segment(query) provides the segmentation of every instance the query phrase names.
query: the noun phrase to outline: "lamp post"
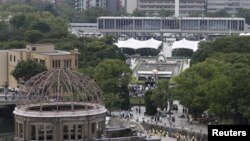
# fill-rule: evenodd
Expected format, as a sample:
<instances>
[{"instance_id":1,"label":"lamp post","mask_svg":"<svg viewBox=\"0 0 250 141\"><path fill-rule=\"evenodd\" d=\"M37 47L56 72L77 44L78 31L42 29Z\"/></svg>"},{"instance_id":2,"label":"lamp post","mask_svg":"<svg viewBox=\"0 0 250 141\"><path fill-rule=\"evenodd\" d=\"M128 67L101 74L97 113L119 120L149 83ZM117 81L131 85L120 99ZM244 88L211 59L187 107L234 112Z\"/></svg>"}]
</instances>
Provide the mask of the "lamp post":
<instances>
[{"instance_id":1,"label":"lamp post","mask_svg":"<svg viewBox=\"0 0 250 141\"><path fill-rule=\"evenodd\" d=\"M154 75L155 83L155 87L157 83L157 77L158 71L159 70L156 69L152 70L152 71Z\"/></svg>"}]
</instances>

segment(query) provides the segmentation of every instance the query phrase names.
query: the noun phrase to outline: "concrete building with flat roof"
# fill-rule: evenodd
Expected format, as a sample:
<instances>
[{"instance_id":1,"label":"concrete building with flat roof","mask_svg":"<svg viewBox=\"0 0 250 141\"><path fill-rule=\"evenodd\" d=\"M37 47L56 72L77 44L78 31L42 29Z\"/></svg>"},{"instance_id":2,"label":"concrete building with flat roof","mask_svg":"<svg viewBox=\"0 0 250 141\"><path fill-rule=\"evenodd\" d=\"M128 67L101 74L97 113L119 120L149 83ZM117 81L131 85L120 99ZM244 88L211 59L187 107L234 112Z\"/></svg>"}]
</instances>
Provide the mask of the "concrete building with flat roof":
<instances>
[{"instance_id":1,"label":"concrete building with flat roof","mask_svg":"<svg viewBox=\"0 0 250 141\"><path fill-rule=\"evenodd\" d=\"M107 3L105 2L108 0L75 0L75 9L78 11L82 11L88 9L92 7L96 7L105 8L107 7Z\"/></svg>"},{"instance_id":2,"label":"concrete building with flat roof","mask_svg":"<svg viewBox=\"0 0 250 141\"><path fill-rule=\"evenodd\" d=\"M8 51L8 77L9 87L14 88L18 87L17 86L17 82L13 76L12 77L11 73L15 68L20 61L30 59L38 62L45 65L48 70L55 69L63 68L74 69L78 68L78 50L72 50L69 52L65 51L55 50L54 45L52 44L29 44L31 45L27 45L25 49L12 49Z\"/></svg>"},{"instance_id":3,"label":"concrete building with flat roof","mask_svg":"<svg viewBox=\"0 0 250 141\"><path fill-rule=\"evenodd\" d=\"M138 4L137 6L138 2L138 0L126 0L125 4L126 2L126 4L125 8L126 6L126 12L132 14L135 9L137 9Z\"/></svg>"},{"instance_id":4,"label":"concrete building with flat roof","mask_svg":"<svg viewBox=\"0 0 250 141\"><path fill-rule=\"evenodd\" d=\"M164 10L169 11L175 13L175 8L180 7L178 8L180 16L187 16L192 14L203 13L205 12L206 8L205 9L206 5L205 0L177 0L179 1L173 0L138 0L137 7L138 10L147 14L154 15L158 15L159 11ZM176 2L179 5L176 7Z\"/></svg>"},{"instance_id":5,"label":"concrete building with flat roof","mask_svg":"<svg viewBox=\"0 0 250 141\"><path fill-rule=\"evenodd\" d=\"M211 34L215 33L232 34L239 34L247 31L247 25L244 18L235 18L237 17L231 18L219 17L215 18L211 17L98 17L98 28L99 32L104 33L163 33L196 33Z\"/></svg>"},{"instance_id":6,"label":"concrete building with flat roof","mask_svg":"<svg viewBox=\"0 0 250 141\"><path fill-rule=\"evenodd\" d=\"M228 13L233 15L237 13L237 9L241 8L246 9L250 9L250 0L206 0L207 10L207 12L217 12L217 11L225 9Z\"/></svg>"}]
</instances>

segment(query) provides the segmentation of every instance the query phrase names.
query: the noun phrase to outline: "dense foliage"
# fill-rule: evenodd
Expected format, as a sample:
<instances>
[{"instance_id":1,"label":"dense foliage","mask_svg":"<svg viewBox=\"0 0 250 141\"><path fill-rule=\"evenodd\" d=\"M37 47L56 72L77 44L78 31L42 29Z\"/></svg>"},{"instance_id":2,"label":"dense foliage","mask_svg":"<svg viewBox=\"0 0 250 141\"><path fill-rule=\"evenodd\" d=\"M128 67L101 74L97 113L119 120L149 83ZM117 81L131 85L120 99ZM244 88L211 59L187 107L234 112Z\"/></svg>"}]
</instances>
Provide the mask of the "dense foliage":
<instances>
[{"instance_id":1,"label":"dense foliage","mask_svg":"<svg viewBox=\"0 0 250 141\"><path fill-rule=\"evenodd\" d=\"M45 66L45 65L42 64L35 61L29 60L25 61L20 61L15 68L11 73L16 80L20 82L21 81L26 81L30 79L31 77L36 75L37 74L47 70Z\"/></svg>"},{"instance_id":2,"label":"dense foliage","mask_svg":"<svg viewBox=\"0 0 250 141\"><path fill-rule=\"evenodd\" d=\"M124 110L128 110L130 107L129 95L128 90L128 85L130 81L131 75L131 71L128 65L124 62L118 59L108 59L99 63L93 70L93 78L95 79L102 89L104 93L106 99L109 98L110 94L114 95L114 94L119 96L120 108ZM115 101L106 100L106 104L111 106L110 102L112 103Z\"/></svg>"},{"instance_id":3,"label":"dense foliage","mask_svg":"<svg viewBox=\"0 0 250 141\"><path fill-rule=\"evenodd\" d=\"M181 103L188 108L190 113L197 117L201 116L204 111L208 110L209 114L218 116L222 120L228 118L233 119L235 123L246 124L249 122L250 116L250 111L249 106L250 101L249 96L250 86L249 88L250 79L250 75L249 71L250 67L249 60L250 62L250 37L226 37L217 40L213 42L202 42L200 45L198 50L194 54L192 58L193 64L191 68L182 73L179 77L175 78L176 86L174 93L175 97L180 100Z\"/></svg>"},{"instance_id":4,"label":"dense foliage","mask_svg":"<svg viewBox=\"0 0 250 141\"><path fill-rule=\"evenodd\" d=\"M144 114L151 115L155 115L157 112L157 107L154 102L153 103L151 96L152 98L153 92L152 90L148 90L145 94L145 105L146 113Z\"/></svg>"},{"instance_id":5,"label":"dense foliage","mask_svg":"<svg viewBox=\"0 0 250 141\"><path fill-rule=\"evenodd\" d=\"M96 22L96 17L110 13L100 8L95 8L76 13L76 12L70 5L70 0L65 4L54 5L50 3L36 0L31 0L24 3L21 1L15 1L16 3L0 4L0 16L8 18L10 15L9 22L0 21L0 49L16 49L25 48L26 44L33 43L51 43L55 44L56 49L68 51L75 48L79 50L79 71L87 74L97 81L97 82L101 87L104 93L105 98L104 100L107 107L111 110L115 108L128 109L130 108L129 96L127 86L129 82L131 71L125 62L125 57L120 52L117 47L113 45L116 38L109 36L100 39L92 38L78 38L70 33L68 31L68 22L75 20L87 22ZM42 67L38 66L36 62L29 62L32 60L28 60L28 65L26 61L21 61L13 72L12 74L17 80L21 79L25 81L29 79L33 75L37 74Z\"/></svg>"}]
</instances>

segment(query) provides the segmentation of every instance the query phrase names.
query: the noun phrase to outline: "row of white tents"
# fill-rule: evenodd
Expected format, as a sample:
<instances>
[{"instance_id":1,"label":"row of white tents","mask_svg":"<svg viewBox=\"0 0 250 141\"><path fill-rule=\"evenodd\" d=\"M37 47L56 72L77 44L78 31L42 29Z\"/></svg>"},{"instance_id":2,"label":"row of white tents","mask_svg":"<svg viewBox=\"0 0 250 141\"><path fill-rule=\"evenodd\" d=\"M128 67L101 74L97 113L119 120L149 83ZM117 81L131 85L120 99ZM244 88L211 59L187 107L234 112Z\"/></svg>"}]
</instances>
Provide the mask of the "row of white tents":
<instances>
[{"instance_id":1,"label":"row of white tents","mask_svg":"<svg viewBox=\"0 0 250 141\"><path fill-rule=\"evenodd\" d=\"M128 48L136 50L139 49L146 48L157 49L162 45L162 41L159 41L152 38L148 40L143 40L145 41L138 40L131 38L127 39L129 40L123 41L117 41L119 42L114 44L118 46L118 48Z\"/></svg>"},{"instance_id":2,"label":"row of white tents","mask_svg":"<svg viewBox=\"0 0 250 141\"><path fill-rule=\"evenodd\" d=\"M138 40L131 38L125 41L119 41L116 43L114 44L119 48L128 48L136 50L139 49L146 48L155 49L159 49L162 45L163 42L161 41L156 40L152 38L148 40L143 40L145 41ZM194 41L186 40L185 38L179 41L175 41L172 46L172 50L177 49L189 49L194 51L194 52L198 49L198 45L200 41Z\"/></svg>"}]
</instances>

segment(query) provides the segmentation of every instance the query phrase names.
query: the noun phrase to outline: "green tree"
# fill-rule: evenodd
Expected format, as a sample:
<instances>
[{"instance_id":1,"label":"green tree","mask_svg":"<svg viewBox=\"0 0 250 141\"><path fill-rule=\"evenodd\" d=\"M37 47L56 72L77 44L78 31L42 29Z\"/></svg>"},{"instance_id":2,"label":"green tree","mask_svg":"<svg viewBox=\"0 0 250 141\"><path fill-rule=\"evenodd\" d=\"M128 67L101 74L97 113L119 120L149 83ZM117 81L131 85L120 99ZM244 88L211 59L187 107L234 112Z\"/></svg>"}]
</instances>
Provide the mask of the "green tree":
<instances>
[{"instance_id":1,"label":"green tree","mask_svg":"<svg viewBox=\"0 0 250 141\"><path fill-rule=\"evenodd\" d=\"M209 109L211 105L213 107L211 111L216 112L218 112L215 107L218 107L219 104L217 105L210 101L210 99L221 99L225 98L225 102L227 102L228 97L231 93L230 92L231 88L230 81L231 79L226 76L223 72L228 69L228 64L223 61L219 61L214 59L209 59L205 61L194 65L183 73L175 79L176 85L174 92L175 95L177 99L179 99L182 104L189 109L189 112L194 115L194 117L201 115L204 111ZM219 85L217 84L222 81L226 81L224 85L222 84ZM225 89L224 91L219 89ZM218 93L215 92L218 91ZM225 109L220 109L223 110Z\"/></svg>"},{"instance_id":2,"label":"green tree","mask_svg":"<svg viewBox=\"0 0 250 141\"><path fill-rule=\"evenodd\" d=\"M145 17L146 16L145 13L141 12L137 9L135 9L132 14L132 16L141 17Z\"/></svg>"},{"instance_id":3,"label":"green tree","mask_svg":"<svg viewBox=\"0 0 250 141\"><path fill-rule=\"evenodd\" d=\"M112 111L115 110L119 110L119 109L121 102L119 95L115 95L117 94L109 93L111 94L105 94L104 97L105 107L110 111L110 115Z\"/></svg>"},{"instance_id":4,"label":"green tree","mask_svg":"<svg viewBox=\"0 0 250 141\"><path fill-rule=\"evenodd\" d=\"M25 36L28 41L32 43L36 43L43 38L43 35L40 31L36 30L28 30L25 32Z\"/></svg>"},{"instance_id":5,"label":"green tree","mask_svg":"<svg viewBox=\"0 0 250 141\"><path fill-rule=\"evenodd\" d=\"M101 88L105 95L112 93L113 94L119 95L120 99L121 105L120 105L122 109L128 109L130 106L128 89L128 85L130 81L132 71L131 73L131 71L128 65L124 62L120 60L116 59L106 59L98 64L94 69L93 72L93 77L97 82Z\"/></svg>"},{"instance_id":6,"label":"green tree","mask_svg":"<svg viewBox=\"0 0 250 141\"><path fill-rule=\"evenodd\" d=\"M218 76L220 77L215 77L207 86L206 88L207 90L209 102L209 113L212 114L217 115L220 117L220 121L226 115L228 115L228 112L232 105L232 89L233 91L232 81L230 77L223 75Z\"/></svg>"},{"instance_id":7,"label":"green tree","mask_svg":"<svg viewBox=\"0 0 250 141\"><path fill-rule=\"evenodd\" d=\"M226 9L221 9L223 10L220 10L216 12L210 12L212 13L207 12L205 15L208 17L230 17L230 14L227 13Z\"/></svg>"},{"instance_id":8,"label":"green tree","mask_svg":"<svg viewBox=\"0 0 250 141\"><path fill-rule=\"evenodd\" d=\"M168 101L170 100L171 94L169 87L169 80L165 79L160 80L157 84L156 88L153 92L152 97L151 95L151 100L154 102L157 107L161 108L161 110L164 110L164 108L168 109Z\"/></svg>"},{"instance_id":9,"label":"green tree","mask_svg":"<svg viewBox=\"0 0 250 141\"><path fill-rule=\"evenodd\" d=\"M47 70L45 66L44 65L39 63L35 61L29 60L25 61L20 61L15 68L11 73L13 76L18 82L25 81L29 80L31 77L37 75L37 74Z\"/></svg>"},{"instance_id":10,"label":"green tree","mask_svg":"<svg viewBox=\"0 0 250 141\"><path fill-rule=\"evenodd\" d=\"M19 15L16 15L9 20L11 21L9 21L12 26L16 28L20 28L21 27L25 28L26 27L28 23L26 18L25 15L21 14L17 14Z\"/></svg>"},{"instance_id":11,"label":"green tree","mask_svg":"<svg viewBox=\"0 0 250 141\"><path fill-rule=\"evenodd\" d=\"M147 92L146 90L145 97L145 104L146 114L149 115L155 115L157 112L157 107L152 100L153 91L152 90L148 90Z\"/></svg>"},{"instance_id":12,"label":"green tree","mask_svg":"<svg viewBox=\"0 0 250 141\"><path fill-rule=\"evenodd\" d=\"M49 25L43 22L36 22L38 23L34 23L31 28L34 30L37 30L43 33L46 33L50 31L51 30Z\"/></svg>"},{"instance_id":13,"label":"green tree","mask_svg":"<svg viewBox=\"0 0 250 141\"><path fill-rule=\"evenodd\" d=\"M212 43L210 42L200 42L198 48L198 50L192 54L191 64L200 63L198 62L206 61L204 60L210 56L208 55L210 55L214 52L212 47Z\"/></svg>"},{"instance_id":14,"label":"green tree","mask_svg":"<svg viewBox=\"0 0 250 141\"><path fill-rule=\"evenodd\" d=\"M201 42L198 47L198 50L193 54L192 59L192 64L200 62L205 61L205 59L211 56L215 53L250 53L250 37L244 36L246 37L240 36L226 36L228 37L220 38L213 42Z\"/></svg>"},{"instance_id":15,"label":"green tree","mask_svg":"<svg viewBox=\"0 0 250 141\"><path fill-rule=\"evenodd\" d=\"M183 57L192 57L193 51L194 50L186 49L176 49L172 51L172 56Z\"/></svg>"},{"instance_id":16,"label":"green tree","mask_svg":"<svg viewBox=\"0 0 250 141\"><path fill-rule=\"evenodd\" d=\"M9 32L8 28L9 28L7 23L6 23L2 21L0 21L0 41L7 41L9 37Z\"/></svg>"},{"instance_id":17,"label":"green tree","mask_svg":"<svg viewBox=\"0 0 250 141\"><path fill-rule=\"evenodd\" d=\"M92 40L94 41L83 41L86 43L80 49L80 53L82 54L80 57L80 66L83 67L91 66L95 66L100 62L105 59L124 59L124 56L121 54L119 52L117 47L112 45L107 44L102 41L96 40Z\"/></svg>"},{"instance_id":18,"label":"green tree","mask_svg":"<svg viewBox=\"0 0 250 141\"><path fill-rule=\"evenodd\" d=\"M159 16L164 17L168 17L173 15L174 13L172 11L168 11L164 9L162 9L158 12Z\"/></svg>"},{"instance_id":19,"label":"green tree","mask_svg":"<svg viewBox=\"0 0 250 141\"><path fill-rule=\"evenodd\" d=\"M244 9L240 8L239 10L238 8L238 13L236 15L237 17L241 17L245 18L247 24L249 25L250 23L250 10L248 9Z\"/></svg>"},{"instance_id":20,"label":"green tree","mask_svg":"<svg viewBox=\"0 0 250 141\"><path fill-rule=\"evenodd\" d=\"M189 15L189 17L201 17L203 14L200 12L191 12Z\"/></svg>"}]
</instances>

